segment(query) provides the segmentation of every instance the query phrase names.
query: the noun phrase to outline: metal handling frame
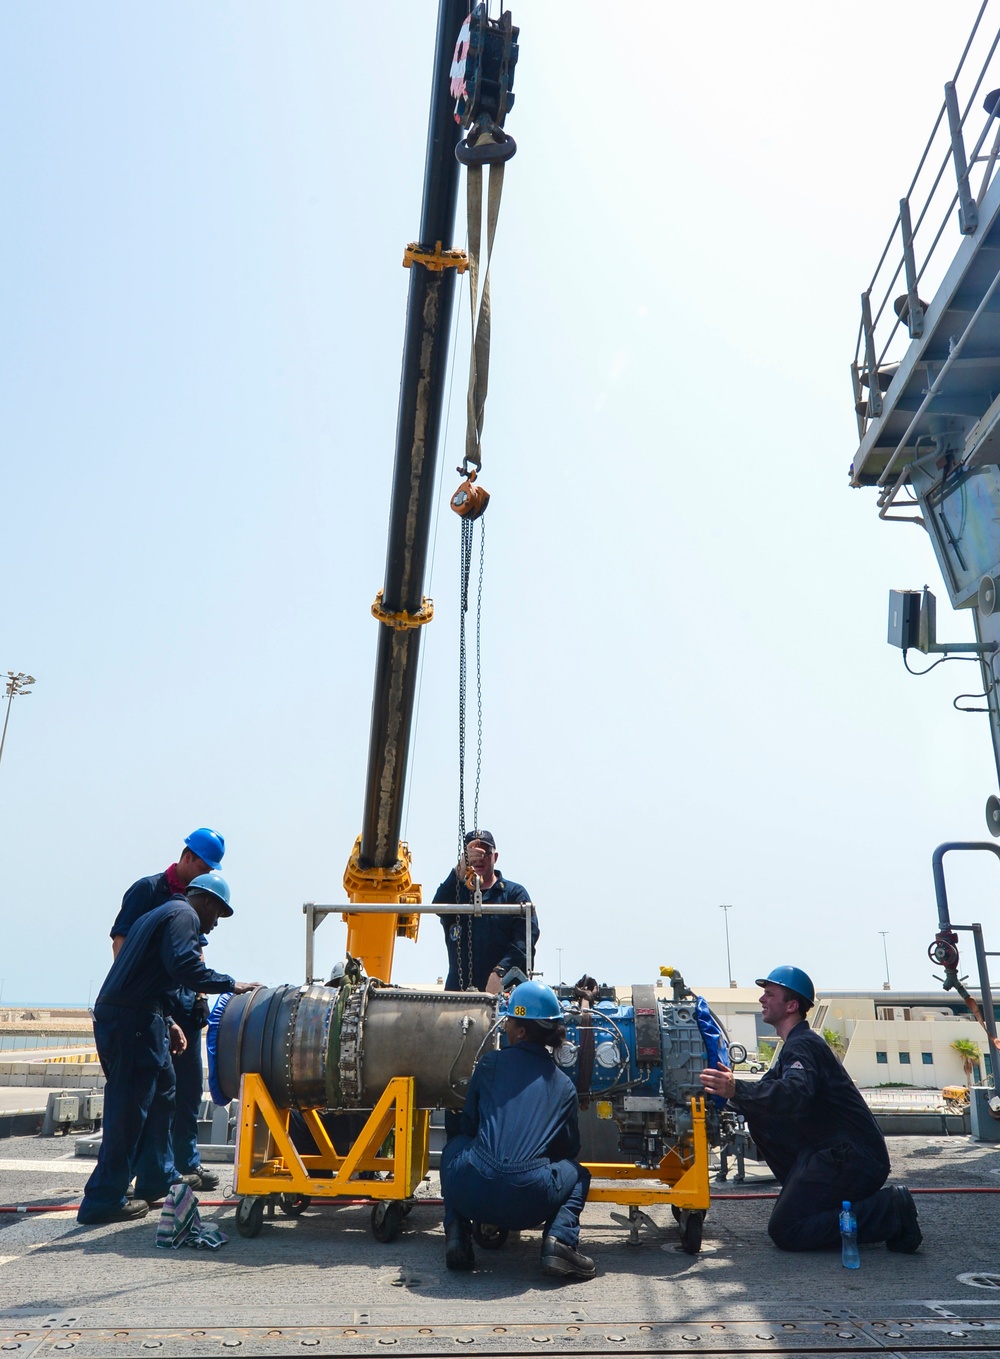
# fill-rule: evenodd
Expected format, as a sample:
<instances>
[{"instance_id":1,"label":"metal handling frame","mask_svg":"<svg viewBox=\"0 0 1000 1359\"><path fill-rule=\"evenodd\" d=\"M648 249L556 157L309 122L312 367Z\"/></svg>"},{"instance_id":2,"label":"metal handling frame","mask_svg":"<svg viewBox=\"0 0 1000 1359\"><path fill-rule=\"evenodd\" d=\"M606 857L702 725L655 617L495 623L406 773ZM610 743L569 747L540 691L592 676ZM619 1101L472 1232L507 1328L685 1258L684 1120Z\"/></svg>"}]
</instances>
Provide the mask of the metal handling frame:
<instances>
[{"instance_id":1,"label":"metal handling frame","mask_svg":"<svg viewBox=\"0 0 1000 1359\"><path fill-rule=\"evenodd\" d=\"M533 965L532 944L532 919L533 903L473 903L423 904L411 906L410 911L414 916L430 914L463 915L511 915L524 917L526 937L525 944L526 970L530 977ZM355 904L350 907L319 904L308 902L303 904L303 912L306 917L305 978L307 984L322 979L315 976L314 945L315 931L327 916L333 914L344 915L348 908L353 916L384 915L384 906L377 903ZM348 940L348 953L352 952Z\"/></svg>"},{"instance_id":2,"label":"metal handling frame","mask_svg":"<svg viewBox=\"0 0 1000 1359\"><path fill-rule=\"evenodd\" d=\"M644 1226L655 1235L662 1235L662 1229L640 1208L656 1204L670 1204L680 1230L682 1248L689 1254L696 1254L701 1249L703 1221L710 1205L709 1156L704 1097L691 1100L692 1130L689 1150L675 1145L655 1169L620 1163L588 1163L587 1167L593 1178L587 1201L612 1203L628 1206L628 1215L612 1214L614 1220L630 1227L629 1244L639 1245L639 1227Z\"/></svg>"},{"instance_id":3,"label":"metal handling frame","mask_svg":"<svg viewBox=\"0 0 1000 1359\"><path fill-rule=\"evenodd\" d=\"M428 1168L430 1111L415 1108L413 1078L397 1077L390 1082L349 1149L340 1154L335 1147L316 1109L301 1109L301 1115L318 1148L318 1154L299 1153L289 1135L291 1111L278 1109L259 1074L245 1073L240 1083L240 1120L236 1144L234 1191L241 1196L236 1215L237 1231L249 1238L260 1233L266 1209L273 1213L275 1205L289 1216L298 1216L307 1209L312 1198L362 1197L374 1200L371 1221L373 1235L383 1243L394 1239Z\"/></svg>"}]
</instances>

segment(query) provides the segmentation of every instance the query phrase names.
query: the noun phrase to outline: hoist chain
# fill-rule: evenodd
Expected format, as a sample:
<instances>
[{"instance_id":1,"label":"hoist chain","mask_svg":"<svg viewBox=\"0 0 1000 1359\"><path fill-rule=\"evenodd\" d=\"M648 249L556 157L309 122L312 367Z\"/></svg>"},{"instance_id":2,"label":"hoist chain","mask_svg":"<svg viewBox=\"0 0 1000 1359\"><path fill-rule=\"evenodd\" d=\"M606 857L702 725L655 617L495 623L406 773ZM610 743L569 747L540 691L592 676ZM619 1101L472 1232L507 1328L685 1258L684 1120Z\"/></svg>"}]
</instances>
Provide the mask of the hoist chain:
<instances>
[{"instance_id":1,"label":"hoist chain","mask_svg":"<svg viewBox=\"0 0 1000 1359\"><path fill-rule=\"evenodd\" d=\"M466 823L467 685L468 653L466 631L466 616L468 611L475 521L463 518L461 526L460 566L459 720L459 801L458 862L462 861L465 849ZM482 662L482 607L485 555L485 524L481 518L480 546L476 604L476 705L477 717L476 766L471 830L478 829L483 747ZM456 916L459 989L464 990L473 983L472 916ZM456 901L459 900L462 883L460 878L456 883ZM463 942L466 956L467 972L463 964Z\"/></svg>"},{"instance_id":2,"label":"hoist chain","mask_svg":"<svg viewBox=\"0 0 1000 1359\"><path fill-rule=\"evenodd\" d=\"M477 745L476 776L473 815L473 828L479 828L479 804L482 766L483 727L482 678L482 604L485 554L485 520L480 518L480 554L477 599L476 630L476 689L477 711Z\"/></svg>"},{"instance_id":3,"label":"hoist chain","mask_svg":"<svg viewBox=\"0 0 1000 1359\"><path fill-rule=\"evenodd\" d=\"M467 659L466 620L472 547L473 525L471 521L463 519L461 523L460 564L460 624L459 657L459 832L458 852L460 860L464 851L464 840L466 831L465 814L466 715L467 691Z\"/></svg>"}]
</instances>

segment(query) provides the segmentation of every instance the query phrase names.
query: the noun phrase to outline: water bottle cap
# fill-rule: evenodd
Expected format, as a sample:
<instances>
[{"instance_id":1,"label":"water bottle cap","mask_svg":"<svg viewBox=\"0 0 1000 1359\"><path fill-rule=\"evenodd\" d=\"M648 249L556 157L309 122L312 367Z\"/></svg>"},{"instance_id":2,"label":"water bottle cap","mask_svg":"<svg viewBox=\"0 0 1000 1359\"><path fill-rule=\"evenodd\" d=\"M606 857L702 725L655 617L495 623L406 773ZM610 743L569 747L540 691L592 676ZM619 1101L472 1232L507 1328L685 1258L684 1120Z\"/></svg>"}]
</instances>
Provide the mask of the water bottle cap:
<instances>
[{"instance_id":1,"label":"water bottle cap","mask_svg":"<svg viewBox=\"0 0 1000 1359\"><path fill-rule=\"evenodd\" d=\"M851 1207L850 1201L842 1201L842 1210L849 1211Z\"/></svg>"}]
</instances>

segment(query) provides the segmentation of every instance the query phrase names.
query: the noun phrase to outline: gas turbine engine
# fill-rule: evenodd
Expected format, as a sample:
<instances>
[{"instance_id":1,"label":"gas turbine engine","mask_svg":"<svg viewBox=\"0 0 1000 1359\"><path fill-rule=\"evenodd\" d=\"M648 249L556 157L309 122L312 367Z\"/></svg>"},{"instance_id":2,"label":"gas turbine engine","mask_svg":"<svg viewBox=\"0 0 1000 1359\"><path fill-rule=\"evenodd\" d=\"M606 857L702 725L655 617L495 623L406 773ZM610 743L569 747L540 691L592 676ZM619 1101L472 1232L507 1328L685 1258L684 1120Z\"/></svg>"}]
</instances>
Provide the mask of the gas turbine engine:
<instances>
[{"instance_id":1,"label":"gas turbine engine","mask_svg":"<svg viewBox=\"0 0 1000 1359\"><path fill-rule=\"evenodd\" d=\"M219 1000L208 1030L209 1081L213 1099L221 1105L238 1096L242 1073L259 1073L278 1108L371 1109L393 1077L413 1076L416 1108L461 1108L476 1060L496 1039L506 1014L506 999L480 993L446 993L388 986L367 977L352 958L340 984L269 987ZM671 986L633 985L631 1004L618 1003L614 989L583 979L588 985L557 988L568 1038L554 1053L557 1064L574 1081L583 1107L594 1101L599 1117L615 1119L621 1151L636 1165L655 1167L671 1149L691 1141L691 1099L705 1094L698 1075L705 1066L746 1055L729 1047L724 1030L703 999L691 993L679 971L666 969ZM725 1142L731 1131L717 1101L706 1097L706 1132L710 1146Z\"/></svg>"}]
</instances>

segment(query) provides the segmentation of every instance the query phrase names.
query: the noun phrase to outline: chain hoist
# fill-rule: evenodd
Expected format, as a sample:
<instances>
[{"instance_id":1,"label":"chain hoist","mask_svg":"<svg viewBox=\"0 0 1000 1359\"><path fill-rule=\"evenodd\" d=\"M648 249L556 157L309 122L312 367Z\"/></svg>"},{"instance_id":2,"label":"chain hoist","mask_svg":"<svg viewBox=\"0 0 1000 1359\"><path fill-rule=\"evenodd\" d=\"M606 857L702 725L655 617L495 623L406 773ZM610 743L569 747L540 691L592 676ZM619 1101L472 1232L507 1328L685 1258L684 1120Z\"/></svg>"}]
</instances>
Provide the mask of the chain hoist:
<instances>
[{"instance_id":1,"label":"chain hoist","mask_svg":"<svg viewBox=\"0 0 1000 1359\"><path fill-rule=\"evenodd\" d=\"M475 649L476 691L476 768L472 807L472 830L478 828L483 744L482 665L482 609L485 554L485 526L482 518L491 496L477 481L482 462L481 443L489 374L491 328L490 265L503 187L505 163L517 152L515 140L503 131L504 119L513 102L513 75L518 53L516 29L505 11L498 20L489 20L486 4L476 4L461 30L452 69L451 91L455 99L455 118L467 131L455 153L467 170L468 270L471 323L471 339L465 453L458 471L464 479L449 503L460 519L459 772L458 862L465 865L468 653L466 629L474 555L475 523L480 522ZM472 895L474 914L457 917L454 926L460 990L473 985L473 921L482 914L482 881L477 875L457 874L456 901L460 901L463 884ZM480 272L483 253L483 167L489 174L485 218L485 268Z\"/></svg>"}]
</instances>

